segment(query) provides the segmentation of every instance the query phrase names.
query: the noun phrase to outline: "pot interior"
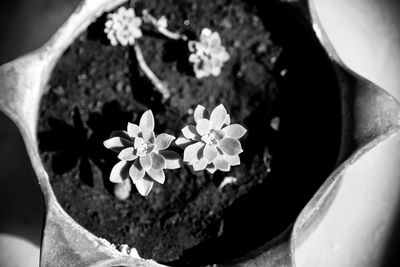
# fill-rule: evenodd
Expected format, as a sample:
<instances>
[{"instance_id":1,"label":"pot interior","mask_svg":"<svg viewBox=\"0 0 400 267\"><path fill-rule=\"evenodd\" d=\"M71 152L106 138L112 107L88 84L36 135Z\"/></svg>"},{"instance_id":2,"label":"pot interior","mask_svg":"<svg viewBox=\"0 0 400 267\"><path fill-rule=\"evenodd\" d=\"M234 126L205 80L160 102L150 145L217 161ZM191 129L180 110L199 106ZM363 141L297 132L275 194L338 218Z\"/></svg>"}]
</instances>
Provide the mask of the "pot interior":
<instances>
[{"instance_id":1,"label":"pot interior","mask_svg":"<svg viewBox=\"0 0 400 267\"><path fill-rule=\"evenodd\" d=\"M145 57L153 71L169 84L171 99L164 102L138 68L132 49L120 46L112 47L103 34L106 15L102 16L75 41L56 65L49 83L49 92L42 97L38 127L39 149L57 199L70 216L94 234L117 244L125 243L138 249L140 255L173 266L210 264L232 260L244 255L269 241L291 225L298 214L335 167L340 147L341 119L340 88L332 63L312 31L304 3L281 3L274 1L209 0L200 2L187 0L181 2L148 0L136 2L136 11L146 8L157 16L166 15L172 29L181 29L189 36L196 37L202 28L209 27L220 32L223 43L231 54L231 59L223 68L220 76L197 80L185 62L185 43L169 41L147 31L140 42ZM117 161L116 155L104 148L102 142L107 139L112 131L125 129L127 122L138 123L141 113L150 108L156 116L156 131L179 135L181 128L191 120L190 110L200 103L211 109L222 102L231 113L232 121L243 124L248 131L242 142L241 166L235 167L228 173L195 173L189 166L168 172L165 185L156 185L148 197L144 198L133 189L128 200L119 200L113 195L114 184L108 180L111 169ZM226 176L234 176L239 182L217 189ZM279 117L279 128L270 123Z\"/></svg>"}]
</instances>

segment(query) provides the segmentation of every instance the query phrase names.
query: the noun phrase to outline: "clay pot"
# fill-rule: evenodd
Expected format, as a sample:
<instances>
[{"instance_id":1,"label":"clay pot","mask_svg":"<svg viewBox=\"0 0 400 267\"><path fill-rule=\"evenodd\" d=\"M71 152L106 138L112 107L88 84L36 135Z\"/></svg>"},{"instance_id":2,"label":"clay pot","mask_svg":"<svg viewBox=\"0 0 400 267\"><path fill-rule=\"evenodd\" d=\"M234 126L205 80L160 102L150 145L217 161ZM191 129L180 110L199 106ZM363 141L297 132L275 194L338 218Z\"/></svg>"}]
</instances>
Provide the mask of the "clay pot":
<instances>
[{"instance_id":1,"label":"clay pot","mask_svg":"<svg viewBox=\"0 0 400 267\"><path fill-rule=\"evenodd\" d=\"M391 229L386 223L390 223L393 216L379 217L385 212L379 211L369 212L375 204L384 210L388 207L393 208L397 202L399 191L390 191L390 197L385 195L391 187L396 186L393 178L377 182L377 177L370 176L371 172L388 146L387 142L381 143L395 134L400 128L400 105L394 98L381 88L348 69L338 56L328 38L317 15L316 6L310 5L311 23L332 61L332 66L337 76L341 97L342 118L341 125L341 146L336 168L303 210L291 227L283 233L246 257L225 265L230 266L378 266L386 249L375 249L386 241L385 237ZM25 144L27 155L19 155L21 160L9 164L25 164L30 162L43 196L45 211L41 247L41 266L153 266L160 265L153 261L132 257L117 250L106 241L95 236L79 225L61 208L54 195L46 172L39 157L36 135L36 126L40 100L54 65L71 42L100 14L121 4L126 0L84 0L77 9L47 43L39 49L5 64L0 67L0 108L15 124ZM28 192L37 188L37 184L32 181L21 186ZM37 200L33 205L39 206L42 204L37 189L31 199ZM2 124L12 128L9 121L2 117ZM18 175L31 175L32 171L28 165L29 171ZM363 263L362 257L369 259Z\"/></svg>"}]
</instances>

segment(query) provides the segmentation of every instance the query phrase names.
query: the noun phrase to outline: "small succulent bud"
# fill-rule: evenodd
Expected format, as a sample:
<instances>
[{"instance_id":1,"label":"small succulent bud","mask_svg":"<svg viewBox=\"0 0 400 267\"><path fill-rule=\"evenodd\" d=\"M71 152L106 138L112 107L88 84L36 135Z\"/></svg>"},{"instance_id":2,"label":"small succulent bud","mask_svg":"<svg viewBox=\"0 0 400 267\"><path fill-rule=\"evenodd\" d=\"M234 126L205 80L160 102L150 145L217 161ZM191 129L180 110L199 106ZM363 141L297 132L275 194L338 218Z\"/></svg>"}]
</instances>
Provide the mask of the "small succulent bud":
<instances>
[{"instance_id":1,"label":"small succulent bud","mask_svg":"<svg viewBox=\"0 0 400 267\"><path fill-rule=\"evenodd\" d=\"M200 35L200 41L189 41L188 44L189 51L192 52L189 57L189 62L193 63L193 68L195 75L198 79L212 75L215 76L219 76L221 72L221 69L224 63L229 60L230 57L224 46L222 44L220 36L218 32L212 32L209 28L204 28Z\"/></svg>"},{"instance_id":2,"label":"small succulent bud","mask_svg":"<svg viewBox=\"0 0 400 267\"><path fill-rule=\"evenodd\" d=\"M140 28L142 24L141 18L137 17L133 8L120 7L115 13L111 13L107 15L108 20L106 22L104 31L107 35L107 37L110 41L111 45L115 46L119 44L123 46L132 45L135 43L135 40L142 37L142 32Z\"/></svg>"}]
</instances>

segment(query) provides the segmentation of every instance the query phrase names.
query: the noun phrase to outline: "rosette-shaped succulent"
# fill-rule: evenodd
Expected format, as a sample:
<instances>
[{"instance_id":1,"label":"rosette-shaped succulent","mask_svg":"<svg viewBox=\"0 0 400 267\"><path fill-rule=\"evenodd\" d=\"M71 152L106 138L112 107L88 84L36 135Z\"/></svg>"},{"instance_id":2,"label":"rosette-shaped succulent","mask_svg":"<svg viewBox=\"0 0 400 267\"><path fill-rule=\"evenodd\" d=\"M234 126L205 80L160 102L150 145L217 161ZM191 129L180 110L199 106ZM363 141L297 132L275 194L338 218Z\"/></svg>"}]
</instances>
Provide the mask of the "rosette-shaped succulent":
<instances>
[{"instance_id":1,"label":"rosette-shaped succulent","mask_svg":"<svg viewBox=\"0 0 400 267\"><path fill-rule=\"evenodd\" d=\"M178 169L181 165L181 161L180 156L176 153L167 149L175 138L174 136L163 133L155 136L154 131L154 118L151 110L147 110L142 116L138 125L128 122L127 131L119 131L113 132L110 139L104 141L104 146L118 153L118 157L120 160L113 168L110 175L110 181L116 183L120 183L130 177L141 195L146 196L152 189L154 181L163 184L165 180L164 169Z\"/></svg>"},{"instance_id":2,"label":"rosette-shaped succulent","mask_svg":"<svg viewBox=\"0 0 400 267\"><path fill-rule=\"evenodd\" d=\"M197 125L188 125L181 130L184 137L177 138L176 143L181 146L185 147L183 160L192 165L195 171L206 170L213 174L216 170L229 171L231 166L235 166L240 164L239 154L243 151L239 140L247 131L244 127L238 124L230 124L230 117L227 113L225 107L221 104L214 109L210 115L206 109L202 106L198 105L194 112L194 119Z\"/></svg>"},{"instance_id":3,"label":"rosette-shaped succulent","mask_svg":"<svg viewBox=\"0 0 400 267\"><path fill-rule=\"evenodd\" d=\"M119 43L123 46L132 45L135 43L135 39L142 38L142 32L140 28L142 24L141 18L136 16L133 8L128 9L124 7L120 7L115 13L108 14L104 32L107 34L107 37L112 45L115 46Z\"/></svg>"},{"instance_id":4,"label":"rosette-shaped succulent","mask_svg":"<svg viewBox=\"0 0 400 267\"><path fill-rule=\"evenodd\" d=\"M215 76L219 76L224 62L226 62L230 57L224 46L222 44L220 36L218 32L212 32L209 28L204 28L200 35L200 41L189 41L188 44L189 51L192 52L189 57L189 62L193 62L193 69L196 77L200 79L211 75Z\"/></svg>"}]
</instances>

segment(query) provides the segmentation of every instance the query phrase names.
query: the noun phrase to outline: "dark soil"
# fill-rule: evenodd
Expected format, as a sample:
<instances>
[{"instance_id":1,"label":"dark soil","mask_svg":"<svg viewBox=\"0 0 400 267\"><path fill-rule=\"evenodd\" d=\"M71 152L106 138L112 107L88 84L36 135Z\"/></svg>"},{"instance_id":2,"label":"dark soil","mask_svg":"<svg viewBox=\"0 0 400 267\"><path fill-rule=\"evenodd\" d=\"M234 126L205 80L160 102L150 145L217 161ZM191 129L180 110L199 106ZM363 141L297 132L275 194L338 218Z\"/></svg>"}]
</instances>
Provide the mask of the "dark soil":
<instances>
[{"instance_id":1,"label":"dark soil","mask_svg":"<svg viewBox=\"0 0 400 267\"><path fill-rule=\"evenodd\" d=\"M136 248L142 257L174 265L198 265L224 261L241 256L270 240L288 227L334 167L340 140L340 110L337 84L331 63L313 35L304 12L304 5L266 1L212 0L149 0L136 2L136 11L146 8L157 17L167 15L170 29L183 31L190 36L197 36L205 26L219 32L232 58L224 65L221 76L196 79L186 62L185 43L169 41L149 31L140 41L146 60L153 71L168 84L172 97L163 104L159 94L137 67L134 54L130 48L110 46L102 33L106 16L102 17L75 41L58 63L49 83L49 92L43 97L38 127L40 151L56 195L61 205L76 221L99 237L104 237L113 243L126 244ZM242 164L225 173L194 172L190 167L166 171L166 184L156 184L148 197L139 196L134 187L128 200L119 200L113 194L113 185L108 179L112 166L119 161L115 154L103 147L102 142L107 139L112 131L125 129L128 121L137 123L142 113L152 108L156 123L156 133L166 132L179 136L181 127L193 122L188 110L200 104L211 109L223 103L232 117L232 122L243 124L249 131L241 140L244 151L241 155ZM238 181L219 190L218 186L226 175L236 177ZM280 117L279 131L273 130L269 123L273 117Z\"/></svg>"}]
</instances>

